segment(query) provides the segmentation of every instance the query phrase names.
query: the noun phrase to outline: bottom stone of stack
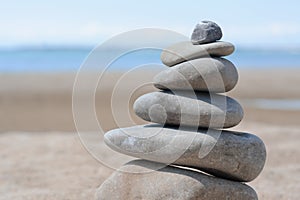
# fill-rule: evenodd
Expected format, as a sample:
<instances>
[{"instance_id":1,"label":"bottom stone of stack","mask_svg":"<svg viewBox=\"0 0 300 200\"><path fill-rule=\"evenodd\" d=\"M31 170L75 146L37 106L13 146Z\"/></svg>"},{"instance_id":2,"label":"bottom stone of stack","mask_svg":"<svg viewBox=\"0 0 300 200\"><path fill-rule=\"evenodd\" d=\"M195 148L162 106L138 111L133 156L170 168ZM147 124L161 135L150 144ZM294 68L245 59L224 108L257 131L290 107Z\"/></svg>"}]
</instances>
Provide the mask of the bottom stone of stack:
<instances>
[{"instance_id":1,"label":"bottom stone of stack","mask_svg":"<svg viewBox=\"0 0 300 200\"><path fill-rule=\"evenodd\" d=\"M222 199L231 200L254 200L258 199L256 193L252 188L245 184L241 183L209 176L197 171L169 166L160 168L160 164L153 162L142 160L137 160L127 163L118 170L101 185L97 193L97 200L108 200L112 199L117 200L138 200L142 199L153 200L163 199L192 200L218 200ZM155 170L150 173L149 170Z\"/></svg>"}]
</instances>

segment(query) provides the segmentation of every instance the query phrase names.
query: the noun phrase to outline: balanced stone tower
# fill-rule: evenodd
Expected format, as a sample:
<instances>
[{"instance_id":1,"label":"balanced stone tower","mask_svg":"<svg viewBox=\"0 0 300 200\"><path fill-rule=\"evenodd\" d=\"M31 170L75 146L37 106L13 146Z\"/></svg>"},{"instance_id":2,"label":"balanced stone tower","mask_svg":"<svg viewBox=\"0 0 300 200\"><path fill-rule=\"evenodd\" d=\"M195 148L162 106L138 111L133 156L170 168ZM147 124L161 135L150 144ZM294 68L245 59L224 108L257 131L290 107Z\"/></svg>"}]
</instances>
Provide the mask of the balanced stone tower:
<instances>
[{"instance_id":1,"label":"balanced stone tower","mask_svg":"<svg viewBox=\"0 0 300 200\"><path fill-rule=\"evenodd\" d=\"M113 130L106 133L104 137L105 143L114 150L124 154L143 159L132 161L124 165L102 184L97 194L98 199L130 200L135 199L164 199L233 200L252 200L257 199L256 192L243 182L250 182L257 177L263 169L266 158L266 152L264 144L257 136L247 133L229 131L221 129L237 126L243 117L243 110L240 104L234 99L218 93L224 93L234 88L238 80L238 73L234 65L223 57L232 54L235 48L231 43L219 41L222 37L222 30L216 23L209 21L204 21L196 25L191 37L191 41L182 42L171 46L163 50L161 57L162 62L170 68L161 72L154 77L154 86L162 91L145 94L134 102L134 112L144 120L155 123ZM152 173L142 173L148 170Z\"/></svg>"}]
</instances>

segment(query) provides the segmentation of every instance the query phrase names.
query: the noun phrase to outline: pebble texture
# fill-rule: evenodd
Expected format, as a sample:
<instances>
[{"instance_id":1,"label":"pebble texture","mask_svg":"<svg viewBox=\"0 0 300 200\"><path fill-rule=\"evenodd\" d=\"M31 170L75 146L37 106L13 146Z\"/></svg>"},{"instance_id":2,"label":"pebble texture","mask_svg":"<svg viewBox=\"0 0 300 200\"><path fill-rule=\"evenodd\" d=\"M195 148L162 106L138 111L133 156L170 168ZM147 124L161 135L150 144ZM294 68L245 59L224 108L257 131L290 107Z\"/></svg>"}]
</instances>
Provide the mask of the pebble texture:
<instances>
[{"instance_id":1,"label":"pebble texture","mask_svg":"<svg viewBox=\"0 0 300 200\"><path fill-rule=\"evenodd\" d=\"M136 160L126 164L108 178L100 187L97 192L96 200L139 200L143 199L150 200L212 200L256 200L258 199L255 191L247 185L240 183L208 176L199 172L189 170L185 170L175 167L168 166L152 173L143 173L143 171L153 168L156 168L156 163L142 160ZM125 173L122 171L131 171L134 173Z\"/></svg>"},{"instance_id":2,"label":"pebble texture","mask_svg":"<svg viewBox=\"0 0 300 200\"><path fill-rule=\"evenodd\" d=\"M162 91L158 92L154 92L143 95L136 100L133 106L135 113L144 120L161 124L178 125L217 128L228 128L236 125L243 119L243 110L239 103L232 98L222 95L205 93L184 91L175 91L175 95L170 91Z\"/></svg>"},{"instance_id":3,"label":"pebble texture","mask_svg":"<svg viewBox=\"0 0 300 200\"><path fill-rule=\"evenodd\" d=\"M232 54L234 51L234 47L231 43L227 42L219 41L213 43L209 43L200 45L195 45L190 41L184 41L186 42L181 42L173 45L163 50L161 56L161 60L164 64L168 66L172 66L181 63L185 61L203 57L215 57L226 56Z\"/></svg>"},{"instance_id":4,"label":"pebble texture","mask_svg":"<svg viewBox=\"0 0 300 200\"><path fill-rule=\"evenodd\" d=\"M234 88L237 83L238 79L238 73L236 68L230 61L223 58L200 58L179 64L165 70L161 72L154 77L154 86L160 89L183 90L207 91L212 92L225 92L229 91Z\"/></svg>"},{"instance_id":5,"label":"pebble texture","mask_svg":"<svg viewBox=\"0 0 300 200\"><path fill-rule=\"evenodd\" d=\"M199 23L198 23L195 28L192 34L191 39L192 43L196 45L199 44L209 43L214 42L221 39L223 34L221 28L215 23L211 21L203 21Z\"/></svg>"},{"instance_id":6,"label":"pebble texture","mask_svg":"<svg viewBox=\"0 0 300 200\"><path fill-rule=\"evenodd\" d=\"M208 131L203 129L197 131L189 129L164 127L156 124L150 124L152 125L136 126L127 128L117 129L107 132L104 136L105 143L111 148L116 151L127 155L161 163L181 165L199 169L210 174L223 178L243 182L251 181L259 175L264 166L266 158L266 152L264 144L257 136L251 134L238 132L226 131L220 131L212 129ZM205 156L199 156L203 154L206 150Z\"/></svg>"}]
</instances>

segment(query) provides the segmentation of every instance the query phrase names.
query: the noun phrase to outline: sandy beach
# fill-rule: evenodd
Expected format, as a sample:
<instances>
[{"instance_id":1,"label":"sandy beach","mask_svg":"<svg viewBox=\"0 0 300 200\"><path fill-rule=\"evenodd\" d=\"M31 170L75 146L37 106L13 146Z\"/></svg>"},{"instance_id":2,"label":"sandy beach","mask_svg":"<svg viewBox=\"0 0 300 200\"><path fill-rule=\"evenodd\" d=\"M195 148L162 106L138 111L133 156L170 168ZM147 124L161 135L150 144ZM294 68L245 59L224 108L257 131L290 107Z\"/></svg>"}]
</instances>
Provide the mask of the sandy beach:
<instances>
[{"instance_id":1,"label":"sandy beach","mask_svg":"<svg viewBox=\"0 0 300 200\"><path fill-rule=\"evenodd\" d=\"M0 74L0 156L1 160L0 169L0 200L37 199L93 199L96 190L101 184L114 170L97 161L89 154L81 143L74 124L72 112L72 92L75 74L69 73L54 74ZM265 142L268 156L266 165L261 175L249 184L256 190L260 199L272 200L277 199L288 200L299 199L300 177L299 149L300 141L300 109L283 110L279 108L267 109L253 106L247 102L257 99L281 100L300 99L300 87L299 70L284 68L280 70L239 70L240 77L237 87L227 95L237 98L244 107L245 115L243 120L234 130L249 132L258 135ZM113 82L120 78L121 73L109 73L96 91L96 113L104 131L110 130L117 127L117 122L114 122L110 107L113 88ZM122 85L118 92L118 99L114 105L122 118L121 125L129 126L134 123L127 117L126 109L122 109L125 105L121 100L126 99L131 88L151 72L139 72L140 74L132 74ZM135 123L140 124L147 123L136 117L132 111L131 106L135 99L140 95L156 89L152 87L144 87L134 92L129 101L129 112ZM107 153L102 155L113 163L112 154ZM86 135L91 134L95 131L92 127L86 130ZM99 152L103 147L103 143L99 143ZM85 90L81 90L84 99ZM116 163L119 158L114 156ZM89 79L87 74L86 83Z\"/></svg>"}]
</instances>

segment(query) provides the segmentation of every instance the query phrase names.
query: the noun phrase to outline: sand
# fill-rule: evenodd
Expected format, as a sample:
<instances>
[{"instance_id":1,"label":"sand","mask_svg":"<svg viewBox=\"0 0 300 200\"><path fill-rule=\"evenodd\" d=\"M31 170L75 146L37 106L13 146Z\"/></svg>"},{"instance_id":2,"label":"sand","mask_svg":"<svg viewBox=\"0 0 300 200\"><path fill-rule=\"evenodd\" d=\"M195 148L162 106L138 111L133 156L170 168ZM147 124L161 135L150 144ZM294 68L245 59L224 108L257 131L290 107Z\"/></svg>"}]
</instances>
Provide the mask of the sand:
<instances>
[{"instance_id":1,"label":"sand","mask_svg":"<svg viewBox=\"0 0 300 200\"><path fill-rule=\"evenodd\" d=\"M96 190L101 184L114 170L93 158L82 145L76 131L72 116L72 102L71 95L75 74L67 73L60 74L4 74L0 75L0 175L0 199L89 199L93 199ZM268 156L266 165L261 175L250 184L257 192L261 199L299 199L300 179L299 147L300 143L300 111L292 111L270 110L249 107L243 103L244 99L266 98L275 99L300 99L299 76L299 70L287 70L258 71L240 71L240 79L237 87L228 94L240 100L245 107L245 117L241 124L233 129L254 133L263 139L266 145ZM113 81L118 79L120 73L110 74L97 90L96 97L96 108L99 119L105 131L117 127L110 112L110 99ZM101 158L110 163L117 163L123 159L121 154L106 151L104 144L100 141L97 147L99 152L104 152ZM125 90L136 84L137 78L142 79L147 74L133 75L122 87L120 97L128 95L129 90ZM119 99L115 105L123 118L121 124L125 126L133 124L126 116L125 110L120 109L123 105ZM136 91L129 103L133 102L136 97L148 91L155 90L151 86ZM137 119L130 109L131 115L135 123L141 124L147 122ZM85 135L95 135L92 129L86 130Z\"/></svg>"}]
</instances>

